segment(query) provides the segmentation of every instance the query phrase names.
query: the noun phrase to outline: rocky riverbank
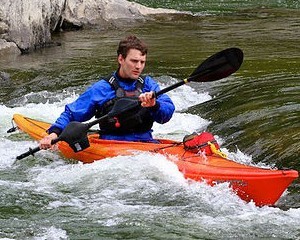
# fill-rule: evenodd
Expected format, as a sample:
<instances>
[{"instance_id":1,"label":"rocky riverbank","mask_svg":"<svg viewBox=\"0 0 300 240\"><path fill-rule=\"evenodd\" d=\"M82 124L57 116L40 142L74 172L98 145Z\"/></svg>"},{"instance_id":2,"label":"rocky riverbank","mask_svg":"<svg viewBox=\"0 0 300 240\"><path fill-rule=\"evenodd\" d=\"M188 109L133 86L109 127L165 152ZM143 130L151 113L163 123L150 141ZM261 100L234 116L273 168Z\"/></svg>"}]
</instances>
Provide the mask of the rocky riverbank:
<instances>
[{"instance_id":1,"label":"rocky riverbank","mask_svg":"<svg viewBox=\"0 0 300 240\"><path fill-rule=\"evenodd\" d=\"M106 27L114 26L117 21L128 20L132 21L145 19L155 14L170 13L176 13L175 10L158 9L148 8L139 4L122 0L29 0L5 0L0 6L0 56L5 54L16 54L27 53L35 49L48 46L52 44L51 34L56 31L79 29L86 27Z\"/></svg>"}]
</instances>

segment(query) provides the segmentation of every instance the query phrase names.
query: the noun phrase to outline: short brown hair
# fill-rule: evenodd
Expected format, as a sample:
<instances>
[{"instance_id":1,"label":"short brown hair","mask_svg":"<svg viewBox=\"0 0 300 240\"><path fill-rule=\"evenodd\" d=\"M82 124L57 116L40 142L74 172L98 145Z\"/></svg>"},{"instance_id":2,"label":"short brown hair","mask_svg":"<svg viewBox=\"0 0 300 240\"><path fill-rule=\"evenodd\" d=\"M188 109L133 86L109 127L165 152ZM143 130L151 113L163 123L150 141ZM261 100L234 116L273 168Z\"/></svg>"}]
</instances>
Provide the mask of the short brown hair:
<instances>
[{"instance_id":1,"label":"short brown hair","mask_svg":"<svg viewBox=\"0 0 300 240\"><path fill-rule=\"evenodd\" d=\"M125 59L127 55L129 50L132 49L136 49L140 51L141 51L142 55L146 55L148 51L148 49L145 43L134 35L129 35L131 36L128 36L124 39L120 41L119 46L117 52L118 56L121 54Z\"/></svg>"}]
</instances>

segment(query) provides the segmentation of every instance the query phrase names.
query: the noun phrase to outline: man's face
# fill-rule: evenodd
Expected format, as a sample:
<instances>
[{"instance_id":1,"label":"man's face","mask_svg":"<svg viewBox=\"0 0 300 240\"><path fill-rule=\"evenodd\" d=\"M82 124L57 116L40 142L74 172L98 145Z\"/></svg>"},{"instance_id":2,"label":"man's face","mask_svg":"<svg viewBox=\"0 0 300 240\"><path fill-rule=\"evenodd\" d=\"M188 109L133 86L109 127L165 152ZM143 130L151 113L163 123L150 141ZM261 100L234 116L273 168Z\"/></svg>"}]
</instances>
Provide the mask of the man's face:
<instances>
[{"instance_id":1,"label":"man's face","mask_svg":"<svg viewBox=\"0 0 300 240\"><path fill-rule=\"evenodd\" d=\"M118 57L118 61L120 65L119 75L123 78L137 79L141 74L145 66L146 60L146 54L142 55L141 51L140 51L136 49L130 49L125 59L121 54Z\"/></svg>"}]
</instances>

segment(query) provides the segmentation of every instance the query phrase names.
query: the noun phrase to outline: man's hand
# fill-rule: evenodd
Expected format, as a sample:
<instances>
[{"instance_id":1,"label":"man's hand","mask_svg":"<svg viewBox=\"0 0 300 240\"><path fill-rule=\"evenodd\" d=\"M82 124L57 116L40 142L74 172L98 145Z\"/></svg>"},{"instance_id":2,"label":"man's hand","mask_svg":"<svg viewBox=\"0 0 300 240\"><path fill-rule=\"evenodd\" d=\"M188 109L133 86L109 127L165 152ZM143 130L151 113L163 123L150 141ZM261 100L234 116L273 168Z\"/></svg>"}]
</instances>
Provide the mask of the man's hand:
<instances>
[{"instance_id":1,"label":"man's hand","mask_svg":"<svg viewBox=\"0 0 300 240\"><path fill-rule=\"evenodd\" d=\"M148 92L140 94L139 99L141 102L141 106L144 107L151 107L155 106L156 102L156 98L152 97L154 96L154 93L152 92Z\"/></svg>"},{"instance_id":2,"label":"man's hand","mask_svg":"<svg viewBox=\"0 0 300 240\"><path fill-rule=\"evenodd\" d=\"M39 143L39 147L42 149L48 149L50 148L54 150L56 147L56 146L51 144L51 141L56 138L58 137L56 133L51 133L51 134L46 136L42 139L41 139Z\"/></svg>"}]
</instances>

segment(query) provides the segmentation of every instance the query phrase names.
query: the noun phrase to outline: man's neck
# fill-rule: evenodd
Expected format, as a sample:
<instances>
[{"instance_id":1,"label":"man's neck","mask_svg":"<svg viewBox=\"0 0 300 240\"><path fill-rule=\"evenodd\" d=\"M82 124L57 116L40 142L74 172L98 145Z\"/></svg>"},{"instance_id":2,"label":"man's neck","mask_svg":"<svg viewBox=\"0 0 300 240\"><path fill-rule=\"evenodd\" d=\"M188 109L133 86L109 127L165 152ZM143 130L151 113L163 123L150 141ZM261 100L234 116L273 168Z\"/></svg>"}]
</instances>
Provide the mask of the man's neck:
<instances>
[{"instance_id":1,"label":"man's neck","mask_svg":"<svg viewBox=\"0 0 300 240\"><path fill-rule=\"evenodd\" d=\"M127 78L125 78L120 75L120 71L118 70L116 73L117 76L120 81L124 82L128 82L129 83L135 81L135 79Z\"/></svg>"}]
</instances>

